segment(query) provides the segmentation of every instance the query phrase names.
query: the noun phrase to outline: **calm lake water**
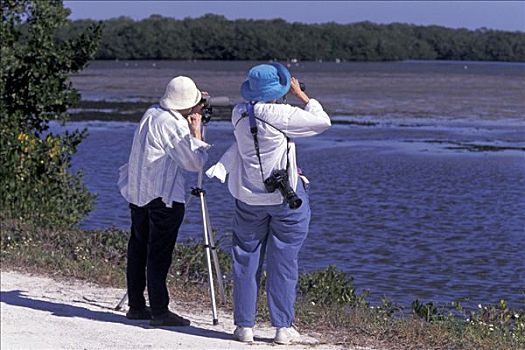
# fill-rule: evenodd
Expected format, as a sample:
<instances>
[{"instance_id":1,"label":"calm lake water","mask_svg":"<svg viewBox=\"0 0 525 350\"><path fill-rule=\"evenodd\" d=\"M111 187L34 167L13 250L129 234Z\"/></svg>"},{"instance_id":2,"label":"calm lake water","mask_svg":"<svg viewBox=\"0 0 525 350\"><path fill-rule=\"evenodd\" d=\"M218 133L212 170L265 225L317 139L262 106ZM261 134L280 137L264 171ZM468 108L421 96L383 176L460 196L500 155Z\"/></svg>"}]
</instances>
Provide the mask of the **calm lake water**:
<instances>
[{"instance_id":1,"label":"calm lake water","mask_svg":"<svg viewBox=\"0 0 525 350\"><path fill-rule=\"evenodd\" d=\"M321 101L331 113L334 120L356 122L361 124L337 124L320 136L297 140L299 164L312 181L311 192L312 220L309 236L302 251L300 265L303 270L321 269L333 263L353 277L359 290L370 290L373 302L385 295L397 303L407 305L415 299L448 303L459 298L468 298L467 304L497 302L501 298L510 300L511 305L523 305L525 288L525 64L433 63L408 63L350 64L309 64L291 67L292 72L307 84L307 92ZM165 85L172 76L183 74L194 77L198 84L213 95L224 95L238 101L238 87L251 62L96 62L71 80L85 98L122 101L153 100L161 96ZM83 228L130 227L128 208L116 186L118 167L127 161L136 122L68 122L67 129L88 128L90 135L80 146L74 161L74 169L83 169L88 187L98 195L95 211L81 224ZM204 183L212 224L218 231L223 245L227 246L231 234L232 200L225 185L207 178ZM207 140L215 146L210 152L210 165L217 160L233 139L232 126L227 122L212 121L207 127ZM197 200L189 205L185 221L180 233L180 242L189 237L201 239L202 227ZM196 183L196 177L188 175L187 190Z\"/></svg>"}]
</instances>

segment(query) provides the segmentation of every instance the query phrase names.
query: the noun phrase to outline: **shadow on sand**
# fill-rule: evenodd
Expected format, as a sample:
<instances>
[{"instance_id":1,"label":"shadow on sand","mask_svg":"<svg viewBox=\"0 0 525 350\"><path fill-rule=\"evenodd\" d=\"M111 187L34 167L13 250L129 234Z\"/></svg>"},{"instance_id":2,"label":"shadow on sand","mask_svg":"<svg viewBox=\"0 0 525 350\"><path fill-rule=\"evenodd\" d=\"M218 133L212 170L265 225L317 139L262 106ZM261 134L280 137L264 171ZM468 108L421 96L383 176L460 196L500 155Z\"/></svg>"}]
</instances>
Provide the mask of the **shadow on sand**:
<instances>
[{"instance_id":1,"label":"shadow on sand","mask_svg":"<svg viewBox=\"0 0 525 350\"><path fill-rule=\"evenodd\" d=\"M33 299L27 296L25 291L16 290L10 291L2 291L0 294L0 301L7 304L37 310L49 312L54 316L63 317L77 317L97 321L123 324L140 327L146 329L158 329L149 325L148 321L144 321L128 320L125 316L114 311L95 311L82 307L48 301ZM213 338L227 340L232 340L231 334L224 332L191 326L186 327L161 327L161 329L181 333L208 338ZM266 341L266 339L257 339L260 341Z\"/></svg>"}]
</instances>

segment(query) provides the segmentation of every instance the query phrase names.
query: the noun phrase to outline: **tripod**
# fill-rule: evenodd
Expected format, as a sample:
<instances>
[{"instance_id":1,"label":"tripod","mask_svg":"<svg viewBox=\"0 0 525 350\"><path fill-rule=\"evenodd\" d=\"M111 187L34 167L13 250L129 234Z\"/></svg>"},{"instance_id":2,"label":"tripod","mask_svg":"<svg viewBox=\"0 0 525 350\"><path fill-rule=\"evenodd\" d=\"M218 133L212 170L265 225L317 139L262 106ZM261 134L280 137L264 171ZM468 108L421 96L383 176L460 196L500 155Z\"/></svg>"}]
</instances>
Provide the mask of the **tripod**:
<instances>
[{"instance_id":1,"label":"tripod","mask_svg":"<svg viewBox=\"0 0 525 350\"><path fill-rule=\"evenodd\" d=\"M202 167L198 175L197 186L192 188L191 195L200 198L201 208L201 212L203 223L203 234L206 259L208 272L208 280L209 284L212 310L212 318L213 325L218 325L218 317L216 304L215 291L213 277L212 264L214 266L217 282L222 303L225 304L225 295L223 281L216 249L214 236L211 225L207 206L205 198L206 191L202 188L203 170ZM127 291L115 308L115 310L120 310L127 299L128 296ZM202 138L205 139L206 126L210 119L209 117L207 118L203 118L202 127ZM190 196L186 202L186 207L190 204L192 197Z\"/></svg>"}]
</instances>

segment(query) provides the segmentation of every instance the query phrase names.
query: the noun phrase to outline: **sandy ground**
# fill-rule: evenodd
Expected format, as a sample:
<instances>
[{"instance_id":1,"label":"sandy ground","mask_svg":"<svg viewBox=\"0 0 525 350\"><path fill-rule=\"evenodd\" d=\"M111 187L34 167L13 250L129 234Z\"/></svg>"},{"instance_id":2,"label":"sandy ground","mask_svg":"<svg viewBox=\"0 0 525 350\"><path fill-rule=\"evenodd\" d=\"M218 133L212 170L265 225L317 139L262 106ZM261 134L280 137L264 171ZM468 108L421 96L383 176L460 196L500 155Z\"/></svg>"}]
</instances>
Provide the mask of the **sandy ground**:
<instances>
[{"instance_id":1,"label":"sandy ground","mask_svg":"<svg viewBox=\"0 0 525 350\"><path fill-rule=\"evenodd\" d=\"M1 271L1 301L0 305L1 323L1 349L171 349L248 349L342 349L346 347L320 343L313 337L304 334L301 343L293 346L279 346L272 342L275 331L270 327L257 327L255 331L256 341L251 345L232 340L231 334L234 328L232 316L223 312L219 312L219 325L213 326L211 320L211 310L193 305L170 305L171 309L190 319L193 324L189 327L155 328L149 326L148 321L130 321L125 318L125 311L115 311L114 307L126 291L121 289L103 288L96 285L74 280L55 280L50 278L9 271Z\"/></svg>"}]
</instances>

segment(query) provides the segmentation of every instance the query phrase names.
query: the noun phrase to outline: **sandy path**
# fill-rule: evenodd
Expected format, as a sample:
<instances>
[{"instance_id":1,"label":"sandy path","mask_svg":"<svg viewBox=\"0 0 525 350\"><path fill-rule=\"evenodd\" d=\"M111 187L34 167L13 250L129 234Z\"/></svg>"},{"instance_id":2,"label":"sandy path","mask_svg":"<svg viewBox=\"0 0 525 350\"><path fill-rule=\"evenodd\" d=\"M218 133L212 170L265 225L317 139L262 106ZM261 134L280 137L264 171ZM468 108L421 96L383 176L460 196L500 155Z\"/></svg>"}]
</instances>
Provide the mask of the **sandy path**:
<instances>
[{"instance_id":1,"label":"sandy path","mask_svg":"<svg viewBox=\"0 0 525 350\"><path fill-rule=\"evenodd\" d=\"M275 349L339 349L343 347L326 344L316 344L315 338L303 335L304 344L291 346L279 346L272 343L275 329L268 327L257 327L255 331L256 341L252 346L232 340L231 335L234 328L232 316L223 312L219 313L219 325L213 326L211 322L211 311L190 305L171 305L172 309L193 321L191 327L173 328L153 328L145 321L131 321L126 319L122 311L112 310L124 293L123 289L104 288L80 281L70 280L54 280L50 278L19 273L1 271L1 349L167 349Z\"/></svg>"}]
</instances>

